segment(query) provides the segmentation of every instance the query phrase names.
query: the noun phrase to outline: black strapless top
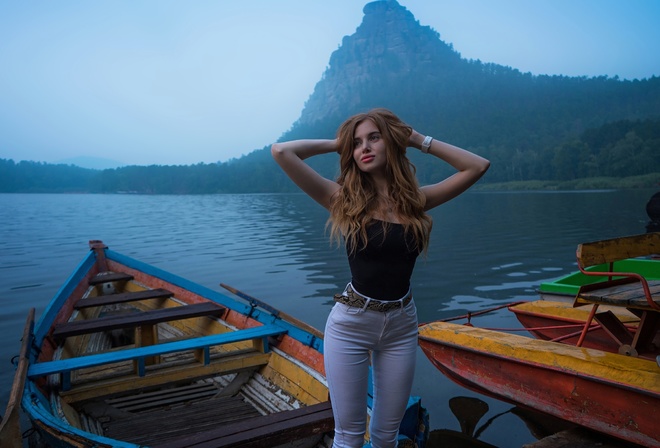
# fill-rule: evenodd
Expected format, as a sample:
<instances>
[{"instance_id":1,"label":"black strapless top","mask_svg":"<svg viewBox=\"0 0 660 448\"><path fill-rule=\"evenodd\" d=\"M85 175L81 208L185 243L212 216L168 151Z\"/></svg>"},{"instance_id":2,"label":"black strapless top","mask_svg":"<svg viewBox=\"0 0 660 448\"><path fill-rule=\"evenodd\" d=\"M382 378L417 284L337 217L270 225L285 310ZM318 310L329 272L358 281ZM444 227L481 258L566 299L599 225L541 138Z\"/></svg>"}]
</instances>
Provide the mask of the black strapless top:
<instances>
[{"instance_id":1,"label":"black strapless top","mask_svg":"<svg viewBox=\"0 0 660 448\"><path fill-rule=\"evenodd\" d=\"M410 281L417 257L421 251L415 249L414 239L411 234L405 235L403 224L387 223L387 232L383 234L383 221L374 220L367 228L368 242L366 247L362 249L362 241L358 241L357 249L352 255L349 251L348 259L352 277L352 284L355 290L361 294L374 299L389 301L401 299L410 290Z\"/></svg>"}]
</instances>

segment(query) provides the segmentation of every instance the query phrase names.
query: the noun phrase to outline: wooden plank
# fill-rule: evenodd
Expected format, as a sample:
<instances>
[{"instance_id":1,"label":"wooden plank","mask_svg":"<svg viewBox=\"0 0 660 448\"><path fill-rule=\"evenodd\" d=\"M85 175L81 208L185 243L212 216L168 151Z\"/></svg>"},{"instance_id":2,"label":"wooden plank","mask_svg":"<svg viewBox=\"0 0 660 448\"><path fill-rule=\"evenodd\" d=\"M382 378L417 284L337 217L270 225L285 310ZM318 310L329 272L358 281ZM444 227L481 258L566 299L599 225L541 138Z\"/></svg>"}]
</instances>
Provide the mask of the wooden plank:
<instances>
[{"instance_id":1,"label":"wooden plank","mask_svg":"<svg viewBox=\"0 0 660 448\"><path fill-rule=\"evenodd\" d=\"M157 289L151 289L139 291L107 295L89 298L78 300L74 306L75 309L81 309L91 307L95 307L107 305L124 303L155 298L168 298L173 296L173 293L164 289L161 288Z\"/></svg>"},{"instance_id":2,"label":"wooden plank","mask_svg":"<svg viewBox=\"0 0 660 448\"><path fill-rule=\"evenodd\" d=\"M115 375L106 379L93 381L85 384L75 385L70 390L60 392L60 396L68 403L80 402L107 396L119 395L131 391L141 390L179 382L185 382L205 378L257 369L267 364L270 358L270 353L253 352L232 353L214 360L209 365L202 365L198 363L172 366L160 365L147 370L148 374L144 377L140 377L134 374L127 374L120 376Z\"/></svg>"},{"instance_id":3,"label":"wooden plank","mask_svg":"<svg viewBox=\"0 0 660 448\"><path fill-rule=\"evenodd\" d=\"M189 435L183 438L162 444L153 444L152 448L178 448L189 447L193 448L240 447L244 448L274 446L316 435L320 435L333 429L334 423L330 401L316 404L297 409L279 412L247 420L212 430Z\"/></svg>"},{"instance_id":4,"label":"wooden plank","mask_svg":"<svg viewBox=\"0 0 660 448\"><path fill-rule=\"evenodd\" d=\"M326 385L306 369L302 369L290 359L277 353L272 358L267 368L265 368L262 374L267 380L287 391L293 396L301 402L305 403L316 402L321 402L328 399L328 389Z\"/></svg>"},{"instance_id":5,"label":"wooden plank","mask_svg":"<svg viewBox=\"0 0 660 448\"><path fill-rule=\"evenodd\" d=\"M607 311L595 314L594 318L602 327L619 345L632 345L633 337L629 331L621 321L610 311Z\"/></svg>"},{"instance_id":6,"label":"wooden plank","mask_svg":"<svg viewBox=\"0 0 660 448\"><path fill-rule=\"evenodd\" d=\"M184 406L165 408L148 412L141 412L123 420L117 420L104 424L105 436L127 441L149 447L155 443L165 443L173 439L184 437L192 433L201 432L216 428L223 425L232 425L239 421L261 416L255 408L239 396L216 399L210 399L188 403Z\"/></svg>"},{"instance_id":7,"label":"wooden plank","mask_svg":"<svg viewBox=\"0 0 660 448\"><path fill-rule=\"evenodd\" d=\"M102 273L98 274L89 281L89 286L94 286L100 284L109 282L122 281L128 281L133 280L133 276L129 274L119 272L117 273Z\"/></svg>"},{"instance_id":8,"label":"wooden plank","mask_svg":"<svg viewBox=\"0 0 660 448\"><path fill-rule=\"evenodd\" d=\"M212 398L218 394L219 390L212 385L210 385L211 387L204 389L190 391L184 396L176 396L170 395L149 400L142 399L142 401L134 403L130 406L123 406L122 410L129 412L144 412L149 409L175 406L179 404L183 401L188 402Z\"/></svg>"},{"instance_id":9,"label":"wooden plank","mask_svg":"<svg viewBox=\"0 0 660 448\"><path fill-rule=\"evenodd\" d=\"M282 334L286 332L283 328L273 325L268 325L235 331L153 345L90 355L79 357L43 362L31 365L28 371L28 376L32 379L52 374L67 372L74 370L131 360L142 359L146 357L196 349L258 338L265 338Z\"/></svg>"},{"instance_id":10,"label":"wooden plank","mask_svg":"<svg viewBox=\"0 0 660 448\"><path fill-rule=\"evenodd\" d=\"M644 311L640 321L640 324L632 342L632 346L639 352L644 352L657 353L654 345L653 344L655 337L660 331L660 313L649 311Z\"/></svg>"},{"instance_id":11,"label":"wooden plank","mask_svg":"<svg viewBox=\"0 0 660 448\"><path fill-rule=\"evenodd\" d=\"M206 316L219 316L223 314L225 308L213 302L204 302L201 303L133 313L126 315L114 315L102 317L96 319L82 320L77 320L56 325L52 335L57 340L62 340L68 337L97 332L108 331L116 329L136 327L143 325L148 325L175 320Z\"/></svg>"},{"instance_id":12,"label":"wooden plank","mask_svg":"<svg viewBox=\"0 0 660 448\"><path fill-rule=\"evenodd\" d=\"M593 303L639 309L652 309L649 305L642 287L640 283L636 282L610 287L604 287L599 289L587 288L581 288L576 299L577 303ZM650 292L653 297L660 297L660 281L648 282Z\"/></svg>"},{"instance_id":13,"label":"wooden plank","mask_svg":"<svg viewBox=\"0 0 660 448\"><path fill-rule=\"evenodd\" d=\"M660 253L660 232L655 232L625 237L616 238L580 244L577 249L577 255L578 263L584 268L591 266L617 261L629 258L633 258L652 255Z\"/></svg>"},{"instance_id":14,"label":"wooden plank","mask_svg":"<svg viewBox=\"0 0 660 448\"><path fill-rule=\"evenodd\" d=\"M106 399L105 403L123 411L134 412L141 412L148 409L158 407L192 397L206 396L211 397L219 394L220 389L215 382L204 382L181 386L174 388L161 389L149 392L144 392L116 398Z\"/></svg>"}]
</instances>

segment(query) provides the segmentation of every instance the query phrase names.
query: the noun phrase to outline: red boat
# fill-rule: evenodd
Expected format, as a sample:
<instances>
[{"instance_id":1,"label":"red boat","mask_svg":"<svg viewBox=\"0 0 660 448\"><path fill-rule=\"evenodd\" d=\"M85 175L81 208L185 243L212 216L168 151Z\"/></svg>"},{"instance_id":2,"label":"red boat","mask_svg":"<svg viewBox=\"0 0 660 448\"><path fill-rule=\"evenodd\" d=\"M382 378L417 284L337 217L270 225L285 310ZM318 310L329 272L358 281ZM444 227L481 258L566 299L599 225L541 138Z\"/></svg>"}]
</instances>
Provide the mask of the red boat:
<instances>
[{"instance_id":1,"label":"red boat","mask_svg":"<svg viewBox=\"0 0 660 448\"><path fill-rule=\"evenodd\" d=\"M521 324L536 338L573 345L577 344L585 324L589 316L589 310L584 308L575 308L571 303L542 300L517 303L508 307L509 311L513 312ZM619 353L620 345L599 323L592 323L581 346ZM639 318L627 309L619 307L605 307L605 309L611 311L624 326L632 337L637 329L639 322ZM644 353L639 356L651 359L656 359L652 353Z\"/></svg>"},{"instance_id":2,"label":"red boat","mask_svg":"<svg viewBox=\"0 0 660 448\"><path fill-rule=\"evenodd\" d=\"M464 325L444 322L435 322L420 326L419 344L426 356L443 374L463 387L522 407L536 410L624 440L648 447L660 447L660 369L655 361L631 357L589 348L578 347Z\"/></svg>"},{"instance_id":3,"label":"red boat","mask_svg":"<svg viewBox=\"0 0 660 448\"><path fill-rule=\"evenodd\" d=\"M615 262L628 258L650 256L660 253L660 232L579 244L576 254L579 268L583 274L597 276L599 281L581 286L572 306L566 303L537 302L513 304L508 308L516 314L527 330L539 339L446 322L436 322L420 326L420 345L425 354L442 373L464 387L527 408L533 409L636 444L649 447L660 447L660 356L656 359L660 336L660 282L648 279L638 273L612 271ZM587 270L598 265L611 267L605 272Z\"/></svg>"},{"instance_id":4,"label":"red boat","mask_svg":"<svg viewBox=\"0 0 660 448\"><path fill-rule=\"evenodd\" d=\"M605 350L626 355L655 359L660 353L660 306L657 301L660 296L660 263L648 259L656 259L660 251L660 232L656 232L585 243L577 246L576 257L581 276L595 281L583 281L569 306L567 302L541 301L521 304L510 307L522 324L538 338ZM638 266L644 262L645 270L620 270L624 267Z\"/></svg>"}]
</instances>

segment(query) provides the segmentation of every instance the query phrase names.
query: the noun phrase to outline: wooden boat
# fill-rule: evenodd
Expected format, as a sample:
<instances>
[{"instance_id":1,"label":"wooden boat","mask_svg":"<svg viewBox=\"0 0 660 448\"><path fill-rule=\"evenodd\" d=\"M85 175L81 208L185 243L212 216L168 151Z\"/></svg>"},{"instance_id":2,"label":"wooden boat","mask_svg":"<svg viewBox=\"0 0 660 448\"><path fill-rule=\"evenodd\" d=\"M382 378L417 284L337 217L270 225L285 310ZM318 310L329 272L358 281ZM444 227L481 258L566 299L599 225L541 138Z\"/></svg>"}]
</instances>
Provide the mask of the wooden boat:
<instances>
[{"instance_id":1,"label":"wooden boat","mask_svg":"<svg viewBox=\"0 0 660 448\"><path fill-rule=\"evenodd\" d=\"M521 302L509 306L508 310L514 313L520 323L533 335L538 339L554 341L572 345L576 345L580 337L586 321L589 317L589 310L575 307L570 303L562 301L538 300L537 301ZM617 353L620 347L619 343L611 337L599 323L593 323L590 327L582 346ZM625 308L619 307L603 307L602 311L611 311L631 335L634 335L639 323L639 317ZM645 354L646 357L653 357L649 354Z\"/></svg>"},{"instance_id":2,"label":"wooden boat","mask_svg":"<svg viewBox=\"0 0 660 448\"><path fill-rule=\"evenodd\" d=\"M572 289L563 289L566 294L571 293L570 302L562 300L546 300L517 304L508 308L529 331L538 338L556 341L653 359L660 353L660 336L657 325L650 325L649 320L658 321L656 315L660 308L654 305L650 297L652 288L660 289L660 261L657 256L660 251L660 233L655 232L587 243L578 246L577 255L579 273L571 276L571 280L563 283L570 284ZM604 302L600 301L590 310L585 310L584 305L594 302L582 298L593 296L592 291L604 291L612 296ZM645 314L645 327L653 327L645 338L646 345L640 351L635 345L642 344L636 340L641 319Z\"/></svg>"},{"instance_id":3,"label":"wooden boat","mask_svg":"<svg viewBox=\"0 0 660 448\"><path fill-rule=\"evenodd\" d=\"M48 305L34 329L22 402L22 407L44 443L52 447L258 447L268 446L327 447L331 445L333 422L323 364L323 334L313 328L245 294L226 286L234 295L222 294L108 249L99 241L91 241L91 250ZM414 440L422 448L428 433L428 417L418 397L410 397L408 410L401 428L401 439ZM364 446L369 446L368 434Z\"/></svg>"},{"instance_id":4,"label":"wooden boat","mask_svg":"<svg viewBox=\"0 0 660 448\"><path fill-rule=\"evenodd\" d=\"M420 326L420 346L427 357L443 374L458 384L479 393L527 408L533 409L630 442L649 447L657 447L660 443L660 426L658 420L660 409L660 370L655 361L553 342L447 322L434 322Z\"/></svg>"},{"instance_id":5,"label":"wooden boat","mask_svg":"<svg viewBox=\"0 0 660 448\"><path fill-rule=\"evenodd\" d=\"M579 244L576 253L578 266L584 275L596 277L599 281L583 284L577 292L573 306L586 308L578 318L575 310L550 304L546 309L546 316L579 322L578 330L570 329L577 338L573 345L445 322L437 322L420 326L420 345L425 354L440 371L459 384L485 394L551 415L618 438L644 446L660 447L660 370L656 359L660 334L660 282L647 279L638 273L609 270L586 271L593 266L614 266L623 259L653 255L660 252L660 232ZM538 318L542 313L539 301L532 306L525 304L512 306L520 316ZM568 331L563 329L544 330L534 326L534 331L544 339L555 335L550 331ZM636 324L627 326L625 320L631 315L637 318ZM586 344L608 346L609 351L590 348ZM522 313L525 305L534 313ZM601 332L594 332L594 320Z\"/></svg>"}]
</instances>

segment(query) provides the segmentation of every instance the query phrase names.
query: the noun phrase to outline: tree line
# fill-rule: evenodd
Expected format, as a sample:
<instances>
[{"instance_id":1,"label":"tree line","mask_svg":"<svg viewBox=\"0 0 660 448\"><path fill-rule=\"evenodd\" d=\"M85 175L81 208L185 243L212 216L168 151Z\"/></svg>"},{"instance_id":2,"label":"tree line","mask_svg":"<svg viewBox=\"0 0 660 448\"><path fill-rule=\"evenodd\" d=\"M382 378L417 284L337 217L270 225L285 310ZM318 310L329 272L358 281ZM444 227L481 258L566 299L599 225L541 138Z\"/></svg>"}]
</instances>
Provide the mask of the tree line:
<instances>
[{"instance_id":1,"label":"tree line","mask_svg":"<svg viewBox=\"0 0 660 448\"><path fill-rule=\"evenodd\" d=\"M240 158L222 163L179 165L128 166L114 169L96 170L67 165L25 161L16 162L10 159L0 159L0 192L9 193L111 193L178 194L257 193L297 191L295 186L282 174L273 161L267 147ZM515 147L500 147L478 146L470 149L490 159L493 166L481 182L488 183L535 180L560 181L594 177L626 177L657 173L660 181L660 120L620 120L583 132L580 136L539 150L531 149L523 151ZM409 151L409 157L415 165L421 184L433 182L450 174L451 170L442 163L427 163L426 156L416 151ZM317 169L327 176L334 177L337 173L337 156L327 155L312 161Z\"/></svg>"}]
</instances>

